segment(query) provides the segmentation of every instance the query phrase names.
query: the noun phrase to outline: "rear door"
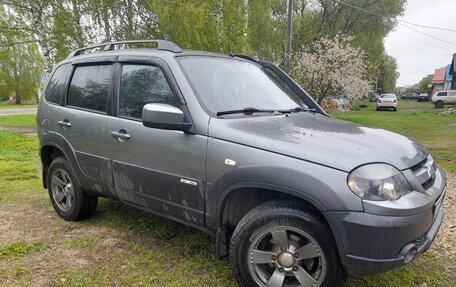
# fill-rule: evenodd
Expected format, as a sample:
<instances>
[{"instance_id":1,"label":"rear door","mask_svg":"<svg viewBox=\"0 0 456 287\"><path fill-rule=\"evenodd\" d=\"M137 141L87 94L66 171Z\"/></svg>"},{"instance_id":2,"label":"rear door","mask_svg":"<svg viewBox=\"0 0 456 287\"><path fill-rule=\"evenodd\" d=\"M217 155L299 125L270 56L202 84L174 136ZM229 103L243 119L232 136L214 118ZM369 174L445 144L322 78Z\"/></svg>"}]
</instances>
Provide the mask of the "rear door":
<instances>
[{"instance_id":1,"label":"rear door","mask_svg":"<svg viewBox=\"0 0 456 287\"><path fill-rule=\"evenodd\" d=\"M456 91L449 91L448 93L447 100L444 102L447 104L456 104Z\"/></svg>"},{"instance_id":2,"label":"rear door","mask_svg":"<svg viewBox=\"0 0 456 287\"><path fill-rule=\"evenodd\" d=\"M74 150L79 165L82 171L94 184L89 187L85 186L85 188L91 188L97 191L108 191L107 186L112 183L112 177L109 165L109 154L108 150L109 146L109 126L110 118L108 115L108 98L110 94L110 85L113 68L113 64L104 64L96 63L74 66L64 107L57 110L54 116L57 136L63 137L70 145Z\"/></svg>"},{"instance_id":3,"label":"rear door","mask_svg":"<svg viewBox=\"0 0 456 287\"><path fill-rule=\"evenodd\" d=\"M157 129L145 127L141 120L143 106L148 103L160 103L172 105L185 110L184 102L166 64L160 60L150 60L146 62L137 61L131 58L116 66L119 76L117 91L116 116L112 118L109 139L112 155L115 190L119 198L130 203L141 206L149 210L168 215L180 220L197 225L204 225L205 159L206 155L207 137L194 134L188 134L181 131Z\"/></svg>"}]
</instances>

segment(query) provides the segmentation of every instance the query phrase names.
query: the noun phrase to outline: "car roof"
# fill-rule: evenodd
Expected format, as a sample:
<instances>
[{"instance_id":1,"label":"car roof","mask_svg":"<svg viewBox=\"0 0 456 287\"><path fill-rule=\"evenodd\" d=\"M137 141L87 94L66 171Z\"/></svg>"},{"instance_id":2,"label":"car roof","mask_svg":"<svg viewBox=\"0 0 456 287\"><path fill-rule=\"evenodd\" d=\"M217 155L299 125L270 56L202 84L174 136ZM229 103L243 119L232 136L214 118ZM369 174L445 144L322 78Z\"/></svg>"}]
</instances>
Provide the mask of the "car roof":
<instances>
[{"instance_id":1,"label":"car roof","mask_svg":"<svg viewBox=\"0 0 456 287\"><path fill-rule=\"evenodd\" d=\"M57 64L59 65L74 62L82 62L100 59L100 58L120 56L146 56L163 58L166 57L173 57L175 58L191 56L197 56L216 57L230 59L234 59L242 61L254 63L256 61L253 59L246 59L250 57L242 56L237 56L231 53L230 55L213 52L194 50L182 50L182 52L174 52L152 48L135 48L133 49L120 49L105 51L99 51L87 53L82 54L74 56L70 56Z\"/></svg>"}]
</instances>

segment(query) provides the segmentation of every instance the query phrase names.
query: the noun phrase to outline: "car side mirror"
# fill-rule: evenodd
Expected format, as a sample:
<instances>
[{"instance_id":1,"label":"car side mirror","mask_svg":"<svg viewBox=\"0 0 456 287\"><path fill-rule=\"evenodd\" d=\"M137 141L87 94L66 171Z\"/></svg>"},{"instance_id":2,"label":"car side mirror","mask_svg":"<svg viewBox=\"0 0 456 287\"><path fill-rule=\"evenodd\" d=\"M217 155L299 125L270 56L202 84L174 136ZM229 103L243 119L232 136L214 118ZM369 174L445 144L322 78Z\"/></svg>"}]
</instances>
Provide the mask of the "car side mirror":
<instances>
[{"instance_id":1,"label":"car side mirror","mask_svg":"<svg viewBox=\"0 0 456 287\"><path fill-rule=\"evenodd\" d=\"M142 117L143 125L147 127L160 129L171 130L178 130L186 132L191 128L192 124L184 122L184 114L182 110L176 107L167 104L153 103L144 105L142 113Z\"/></svg>"}]
</instances>

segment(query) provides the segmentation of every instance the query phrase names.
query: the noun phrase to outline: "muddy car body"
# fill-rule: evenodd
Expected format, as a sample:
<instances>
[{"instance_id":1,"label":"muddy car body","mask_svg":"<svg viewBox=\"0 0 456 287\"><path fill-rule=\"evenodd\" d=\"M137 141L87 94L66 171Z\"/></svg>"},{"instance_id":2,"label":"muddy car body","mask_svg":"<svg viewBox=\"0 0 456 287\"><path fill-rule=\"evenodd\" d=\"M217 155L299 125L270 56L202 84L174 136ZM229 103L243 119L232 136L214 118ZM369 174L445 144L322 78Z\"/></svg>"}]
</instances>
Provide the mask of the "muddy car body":
<instances>
[{"instance_id":1,"label":"muddy car body","mask_svg":"<svg viewBox=\"0 0 456 287\"><path fill-rule=\"evenodd\" d=\"M98 46L103 51L93 52L91 47L75 51L68 58L57 65L40 101L37 119L44 186L48 188L52 204L59 215L66 220L79 220L89 217L95 210L98 197L114 197L130 205L190 225L215 236L218 257L229 256L240 282L248 286L334 286L340 284L344 273L362 275L385 271L404 265L429 248L443 219L442 201L446 184L445 176L424 147L409 138L379 129L365 127L331 118L290 78L273 64L244 56L226 55L195 51L183 51L172 42L151 41L111 43ZM155 44L156 48L136 49L117 49L118 46L145 44Z\"/></svg>"}]
</instances>

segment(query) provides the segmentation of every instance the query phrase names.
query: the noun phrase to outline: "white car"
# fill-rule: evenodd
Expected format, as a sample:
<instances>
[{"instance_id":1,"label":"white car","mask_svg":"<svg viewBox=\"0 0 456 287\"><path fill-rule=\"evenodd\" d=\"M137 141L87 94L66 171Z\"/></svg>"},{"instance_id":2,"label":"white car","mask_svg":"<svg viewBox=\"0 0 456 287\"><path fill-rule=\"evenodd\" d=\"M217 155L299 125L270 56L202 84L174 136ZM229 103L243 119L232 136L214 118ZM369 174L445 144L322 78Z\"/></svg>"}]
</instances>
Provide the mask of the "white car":
<instances>
[{"instance_id":1,"label":"white car","mask_svg":"<svg viewBox=\"0 0 456 287\"><path fill-rule=\"evenodd\" d=\"M434 93L432 97L432 102L436 108L443 108L445 104L446 105L451 104L456 104L456 90L442 90L444 91L439 91Z\"/></svg>"},{"instance_id":2,"label":"white car","mask_svg":"<svg viewBox=\"0 0 456 287\"><path fill-rule=\"evenodd\" d=\"M381 94L379 100L378 98L376 109L377 111L381 109L393 109L395 112L397 109L398 101L396 95L394 94Z\"/></svg>"}]
</instances>

